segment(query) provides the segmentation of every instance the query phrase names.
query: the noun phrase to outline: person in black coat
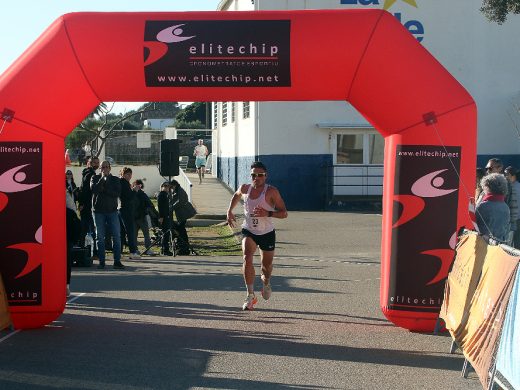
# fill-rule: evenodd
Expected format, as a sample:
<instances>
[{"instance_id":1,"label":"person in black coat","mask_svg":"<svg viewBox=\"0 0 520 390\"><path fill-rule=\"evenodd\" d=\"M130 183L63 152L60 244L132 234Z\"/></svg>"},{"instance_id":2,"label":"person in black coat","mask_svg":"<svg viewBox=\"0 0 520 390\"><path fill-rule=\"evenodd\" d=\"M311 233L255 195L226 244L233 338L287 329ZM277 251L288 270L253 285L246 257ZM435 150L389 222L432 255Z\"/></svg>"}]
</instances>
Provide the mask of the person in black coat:
<instances>
[{"instance_id":1,"label":"person in black coat","mask_svg":"<svg viewBox=\"0 0 520 390\"><path fill-rule=\"evenodd\" d=\"M144 185L143 180L138 179L133 182L132 187L136 194L136 204L134 212L134 217L135 233L134 235L136 243L137 241L139 228L143 232L145 247L148 248L152 245L149 232L151 226L149 213L155 207L146 193L143 191ZM146 253L148 255L156 255L150 248Z\"/></svg>"},{"instance_id":2,"label":"person in black coat","mask_svg":"<svg viewBox=\"0 0 520 390\"><path fill-rule=\"evenodd\" d=\"M132 176L132 169L128 167L123 167L120 172L121 189L119 214L121 222L121 242L123 246L126 238L130 253L130 259L139 259L140 257L138 252L137 243L135 235L135 226L134 222L135 218L135 208L137 201L137 196L136 192L132 190L130 183Z\"/></svg>"},{"instance_id":3,"label":"person in black coat","mask_svg":"<svg viewBox=\"0 0 520 390\"><path fill-rule=\"evenodd\" d=\"M163 234L162 235L162 249L161 254L167 256L173 256L173 254L170 250L171 230L170 232L171 226L170 201L170 182L163 182L161 186L160 191L157 198L158 204L158 208L159 216L158 221Z\"/></svg>"},{"instance_id":4,"label":"person in black coat","mask_svg":"<svg viewBox=\"0 0 520 390\"><path fill-rule=\"evenodd\" d=\"M74 180L73 173L71 170L67 170L65 174L65 186L68 192L73 198L74 202L77 202L79 199L79 189L76 184Z\"/></svg>"},{"instance_id":5,"label":"person in black coat","mask_svg":"<svg viewBox=\"0 0 520 390\"><path fill-rule=\"evenodd\" d=\"M92 211L92 191L90 186L92 177L96 175L96 172L99 168L100 162L97 157L90 157L87 162L87 167L82 170L82 178L78 201L81 220L81 225L82 229L79 241L81 246L84 246L86 234L90 233L94 241L93 254L93 259L97 259L96 231Z\"/></svg>"},{"instance_id":6,"label":"person in black coat","mask_svg":"<svg viewBox=\"0 0 520 390\"><path fill-rule=\"evenodd\" d=\"M170 182L172 195L171 200L171 208L175 214L176 220L173 224L174 229L178 232L178 238L177 242L179 255L190 255L190 250L189 239L186 228L186 222L196 214L196 212L191 203L189 202L187 193L185 191L175 179Z\"/></svg>"}]
</instances>

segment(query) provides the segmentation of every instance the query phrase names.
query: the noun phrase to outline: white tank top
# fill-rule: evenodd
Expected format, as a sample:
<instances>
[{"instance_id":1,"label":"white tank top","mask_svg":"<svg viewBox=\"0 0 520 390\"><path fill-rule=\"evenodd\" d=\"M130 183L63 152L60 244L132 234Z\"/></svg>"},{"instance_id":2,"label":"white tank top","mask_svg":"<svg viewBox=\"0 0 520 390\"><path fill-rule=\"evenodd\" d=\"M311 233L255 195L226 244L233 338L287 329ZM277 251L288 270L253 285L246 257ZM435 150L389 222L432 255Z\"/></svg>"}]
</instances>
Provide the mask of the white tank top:
<instances>
[{"instance_id":1,"label":"white tank top","mask_svg":"<svg viewBox=\"0 0 520 390\"><path fill-rule=\"evenodd\" d=\"M276 211L273 207L267 203L265 196L268 186L266 183L262 192L259 197L255 199L251 199L250 194L252 187L254 186L250 185L247 194L243 194L244 202L244 221L242 225L242 228L246 229L252 233L258 235L262 235L270 232L274 230L274 226L271 217L257 217L253 216L253 211L255 207L259 206L268 211Z\"/></svg>"}]
</instances>

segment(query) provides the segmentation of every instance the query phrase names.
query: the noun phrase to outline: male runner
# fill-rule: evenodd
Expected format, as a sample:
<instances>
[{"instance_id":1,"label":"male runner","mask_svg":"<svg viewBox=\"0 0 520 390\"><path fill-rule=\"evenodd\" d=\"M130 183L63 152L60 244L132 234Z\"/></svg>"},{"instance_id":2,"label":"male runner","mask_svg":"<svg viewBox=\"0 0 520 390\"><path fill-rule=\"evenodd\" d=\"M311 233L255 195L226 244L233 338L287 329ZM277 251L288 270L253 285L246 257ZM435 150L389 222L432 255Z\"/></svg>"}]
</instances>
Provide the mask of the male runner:
<instances>
[{"instance_id":1,"label":"male runner","mask_svg":"<svg viewBox=\"0 0 520 390\"><path fill-rule=\"evenodd\" d=\"M263 283L262 296L266 301L270 298L272 290L270 282L272 271L275 246L275 230L271 218L286 218L288 214L283 200L278 190L274 187L266 184L267 170L264 164L260 162L252 162L251 167L251 184L244 184L233 194L227 213L227 221L230 226L234 226L237 221L232 211L239 201L244 197L244 221L242 225L242 248L244 260L242 270L247 290L247 297L241 309L246 310L253 310L257 300L254 291L255 271L253 263L253 257L258 245L260 251L262 272L261 279Z\"/></svg>"},{"instance_id":2,"label":"male runner","mask_svg":"<svg viewBox=\"0 0 520 390\"><path fill-rule=\"evenodd\" d=\"M203 183L202 182L202 178L204 178L204 172L206 164L206 158L208 154L208 150L207 148L203 143L203 139L199 139L198 141L198 145L195 146L193 155L196 157L195 164L199 179L199 184Z\"/></svg>"}]
</instances>

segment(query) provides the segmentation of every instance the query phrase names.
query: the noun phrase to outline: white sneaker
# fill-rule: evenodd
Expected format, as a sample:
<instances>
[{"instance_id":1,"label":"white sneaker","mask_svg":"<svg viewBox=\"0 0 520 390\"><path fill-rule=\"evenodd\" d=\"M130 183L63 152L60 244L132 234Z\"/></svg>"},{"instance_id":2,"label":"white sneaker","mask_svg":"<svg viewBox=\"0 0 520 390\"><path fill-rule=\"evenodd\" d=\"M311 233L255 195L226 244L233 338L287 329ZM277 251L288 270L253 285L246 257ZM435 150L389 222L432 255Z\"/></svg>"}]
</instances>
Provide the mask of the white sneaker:
<instances>
[{"instance_id":1,"label":"white sneaker","mask_svg":"<svg viewBox=\"0 0 520 390\"><path fill-rule=\"evenodd\" d=\"M269 300L270 297L272 292L272 289L270 284L266 284L268 285L264 285L261 291L261 294L264 300Z\"/></svg>"},{"instance_id":2,"label":"white sneaker","mask_svg":"<svg viewBox=\"0 0 520 390\"><path fill-rule=\"evenodd\" d=\"M129 259L136 260L141 259L141 257L139 253L132 253L129 255Z\"/></svg>"},{"instance_id":3,"label":"white sneaker","mask_svg":"<svg viewBox=\"0 0 520 390\"><path fill-rule=\"evenodd\" d=\"M267 284L265 283L266 281L266 279L264 275L261 275L261 279L263 283L263 287L261 291L262 298L267 301L270 297L272 292L272 288L269 280L267 280Z\"/></svg>"},{"instance_id":4,"label":"white sneaker","mask_svg":"<svg viewBox=\"0 0 520 390\"><path fill-rule=\"evenodd\" d=\"M250 294L248 294L246 298L242 307L242 310L254 310L254 306L257 302L257 299L254 293Z\"/></svg>"}]
</instances>

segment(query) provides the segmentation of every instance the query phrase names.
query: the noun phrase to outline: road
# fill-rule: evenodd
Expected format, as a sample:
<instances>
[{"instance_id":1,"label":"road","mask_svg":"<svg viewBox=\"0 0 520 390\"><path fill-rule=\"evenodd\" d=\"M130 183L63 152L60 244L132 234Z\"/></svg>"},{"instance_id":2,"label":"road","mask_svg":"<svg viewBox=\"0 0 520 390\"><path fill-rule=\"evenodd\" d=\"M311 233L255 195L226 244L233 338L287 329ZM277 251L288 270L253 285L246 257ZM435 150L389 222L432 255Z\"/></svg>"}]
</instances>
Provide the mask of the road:
<instances>
[{"instance_id":1,"label":"road","mask_svg":"<svg viewBox=\"0 0 520 390\"><path fill-rule=\"evenodd\" d=\"M243 313L240 309L245 294L240 269L241 257L151 257L127 262L127 271L74 268L72 283L73 295L63 315L51 325L41 329L20 331L14 334L0 331L0 384L1 389L358 389L482 389L474 371L467 380L460 376L463 359L460 353L449 355L450 337L415 333L395 327L383 317L379 308L379 252L382 216L373 214L312 212L290 212L288 220L276 221L278 242L271 300L265 303L261 298L255 311Z\"/></svg>"}]
</instances>

